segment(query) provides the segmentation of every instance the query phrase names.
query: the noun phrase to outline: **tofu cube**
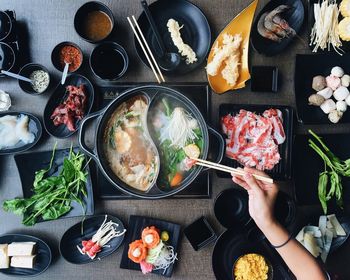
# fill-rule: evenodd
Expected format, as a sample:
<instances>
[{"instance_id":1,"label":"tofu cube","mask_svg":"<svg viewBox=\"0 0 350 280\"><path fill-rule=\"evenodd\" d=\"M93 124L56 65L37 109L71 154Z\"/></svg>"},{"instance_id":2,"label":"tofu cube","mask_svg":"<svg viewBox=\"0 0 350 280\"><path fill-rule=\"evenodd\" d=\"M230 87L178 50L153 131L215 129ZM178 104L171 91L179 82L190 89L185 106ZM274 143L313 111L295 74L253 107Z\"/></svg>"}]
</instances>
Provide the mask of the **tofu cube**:
<instances>
[{"instance_id":1,"label":"tofu cube","mask_svg":"<svg viewBox=\"0 0 350 280\"><path fill-rule=\"evenodd\" d=\"M0 244L0 269L4 269L9 268L9 262L10 262L8 254L8 244Z\"/></svg>"},{"instance_id":2,"label":"tofu cube","mask_svg":"<svg viewBox=\"0 0 350 280\"><path fill-rule=\"evenodd\" d=\"M33 269L34 267L36 256L37 255L32 255L34 256L15 256L11 257L11 264L10 262L11 267L24 268L26 268Z\"/></svg>"},{"instance_id":3,"label":"tofu cube","mask_svg":"<svg viewBox=\"0 0 350 280\"><path fill-rule=\"evenodd\" d=\"M30 256L34 254L36 242L12 242L12 243L8 245L8 256Z\"/></svg>"}]
</instances>

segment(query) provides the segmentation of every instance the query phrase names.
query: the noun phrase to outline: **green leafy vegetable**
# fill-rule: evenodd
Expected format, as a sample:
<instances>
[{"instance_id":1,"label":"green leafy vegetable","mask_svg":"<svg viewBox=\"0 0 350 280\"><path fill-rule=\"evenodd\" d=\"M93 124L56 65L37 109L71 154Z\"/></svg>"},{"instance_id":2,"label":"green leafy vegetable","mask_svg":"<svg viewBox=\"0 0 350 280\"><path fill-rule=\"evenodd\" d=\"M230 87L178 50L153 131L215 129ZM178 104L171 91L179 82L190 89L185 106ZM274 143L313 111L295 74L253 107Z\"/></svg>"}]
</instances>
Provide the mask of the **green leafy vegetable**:
<instances>
[{"instance_id":1,"label":"green leafy vegetable","mask_svg":"<svg viewBox=\"0 0 350 280\"><path fill-rule=\"evenodd\" d=\"M325 144L320 137L311 130L308 132L314 137L317 142L309 138L309 146L321 157L324 162L324 171L320 173L319 177L318 186L318 196L324 212L326 215L328 209L327 204L331 199L335 198L337 204L341 209L343 206L343 200L342 196L343 192L342 181L342 177L350 177L350 159L343 161L336 157Z\"/></svg>"},{"instance_id":2,"label":"green leafy vegetable","mask_svg":"<svg viewBox=\"0 0 350 280\"><path fill-rule=\"evenodd\" d=\"M72 209L71 204L74 200L81 205L83 210L83 214L85 214L85 208L83 200L87 195L85 183L86 183L88 174L83 166L86 157L80 153L74 153L71 147L68 158L64 159L62 169L58 176L52 176L46 177L52 166L55 155L56 145L54 146L50 163L49 168L36 171L33 186L33 195L28 198L17 198L10 200L6 200L3 204L3 210L23 216L22 223L27 226L35 225L39 219L46 220L54 220L68 213Z\"/></svg>"}]
</instances>

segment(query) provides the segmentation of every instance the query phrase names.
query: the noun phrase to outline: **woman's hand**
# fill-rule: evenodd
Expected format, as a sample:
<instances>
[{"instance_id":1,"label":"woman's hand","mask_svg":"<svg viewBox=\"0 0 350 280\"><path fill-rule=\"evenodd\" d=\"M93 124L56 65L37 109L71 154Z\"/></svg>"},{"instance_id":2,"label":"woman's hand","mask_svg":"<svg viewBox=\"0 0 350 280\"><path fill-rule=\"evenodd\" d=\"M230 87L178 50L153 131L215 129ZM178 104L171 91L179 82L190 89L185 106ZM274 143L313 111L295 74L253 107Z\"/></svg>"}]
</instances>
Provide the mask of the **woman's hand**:
<instances>
[{"instance_id":1,"label":"woman's hand","mask_svg":"<svg viewBox=\"0 0 350 280\"><path fill-rule=\"evenodd\" d=\"M233 182L241 186L248 191L249 199L249 211L250 215L257 225L262 231L268 230L268 228L272 226L276 222L273 214L276 197L278 192L278 188L276 184L266 183L255 179L252 175L253 174L269 177L266 173L250 168L244 167L245 174L243 177L232 174L232 178Z\"/></svg>"}]
</instances>

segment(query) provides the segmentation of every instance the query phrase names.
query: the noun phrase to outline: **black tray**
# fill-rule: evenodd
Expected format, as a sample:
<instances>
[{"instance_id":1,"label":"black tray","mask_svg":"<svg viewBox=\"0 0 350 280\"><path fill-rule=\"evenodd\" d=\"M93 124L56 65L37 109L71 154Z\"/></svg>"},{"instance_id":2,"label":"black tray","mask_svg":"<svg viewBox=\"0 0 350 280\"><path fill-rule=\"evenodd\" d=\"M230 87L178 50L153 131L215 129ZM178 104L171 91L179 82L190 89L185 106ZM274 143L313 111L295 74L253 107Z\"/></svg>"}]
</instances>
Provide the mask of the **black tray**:
<instances>
[{"instance_id":1,"label":"black tray","mask_svg":"<svg viewBox=\"0 0 350 280\"><path fill-rule=\"evenodd\" d=\"M123 252L120 265L121 269L141 270L139 264L135 263L128 258L128 252L130 243L136 240L141 239L141 234L143 229L148 226L154 226L161 231L167 231L169 234L169 239L166 243L174 248L174 252L178 253L178 249L180 238L180 232L181 226L178 224L170 222L163 220L145 217L141 216L137 216L131 215L129 220L128 229L126 233L126 238ZM163 270L153 270L151 273L161 275L167 277L171 277L174 267L177 261L169 266L163 274ZM140 275L142 275L140 270Z\"/></svg>"},{"instance_id":2,"label":"black tray","mask_svg":"<svg viewBox=\"0 0 350 280\"><path fill-rule=\"evenodd\" d=\"M314 13L313 4L320 2L322 2L318 0L309 0L307 1L308 9L308 15L307 32L309 47L312 50L314 47L314 45L310 45L311 39L310 35L315 21L314 18ZM350 42L345 41L341 40L342 44L343 44L341 48L342 50L346 52L350 51ZM332 53L336 54L336 53L331 45L329 52L328 48L324 50L318 49L320 50L316 53ZM339 22L344 18L339 12L339 18L338 16ZM342 0L337 0L338 7Z\"/></svg>"},{"instance_id":3,"label":"black tray","mask_svg":"<svg viewBox=\"0 0 350 280\"><path fill-rule=\"evenodd\" d=\"M318 183L319 173L324 170L323 160L308 146L308 141L311 137L308 135L296 135L294 141L293 164L293 171L295 183L295 192L298 205L320 205L318 197ZM322 135L322 139L332 152L341 159L345 159L350 158L350 146L348 145L350 137L350 134L334 134L332 135ZM350 201L350 179L342 177L344 206L345 210L349 211ZM329 212L332 213L331 211L334 206L331 202Z\"/></svg>"},{"instance_id":4,"label":"black tray","mask_svg":"<svg viewBox=\"0 0 350 280\"><path fill-rule=\"evenodd\" d=\"M28 198L33 194L32 189L36 171L47 168L50 164L51 157L52 155L52 151L46 151L42 152L30 152L22 154L16 155L14 157L17 167L22 185L23 195L24 198ZM48 172L48 176L56 176L61 171L63 163L63 158L69 156L69 147L68 149L55 150L55 155L52 167L50 172ZM92 215L94 212L94 204L93 189L90 175L88 175L86 184L87 196L83 198L85 206L86 215ZM83 210L80 204L75 201L73 201L71 205L72 207L71 211L58 219L83 216ZM74 152L78 152L80 148L73 148ZM88 174L90 174L88 166L87 168ZM38 222L45 222L42 220L38 220Z\"/></svg>"},{"instance_id":5,"label":"black tray","mask_svg":"<svg viewBox=\"0 0 350 280\"><path fill-rule=\"evenodd\" d=\"M283 125L286 136L286 140L283 144L279 145L279 152L281 156L280 162L271 170L266 172L275 178L273 179L287 180L291 178L291 164L293 132L294 112L292 108L288 106L284 106L276 105L273 106L269 105L250 105L228 104L221 104L219 110L219 119L218 123L219 131L221 131L221 118L229 113L233 115L237 114L242 109L249 111L255 112L261 114L266 110L272 108L278 109L282 112L283 118ZM242 166L236 161L225 156L221 164L235 168ZM228 173L217 170L217 176L224 178L228 178L232 176ZM226 138L225 134L223 138Z\"/></svg>"},{"instance_id":6,"label":"black tray","mask_svg":"<svg viewBox=\"0 0 350 280\"><path fill-rule=\"evenodd\" d=\"M312 83L313 77L318 75L327 76L331 74L331 69L335 66L339 66L343 68L346 73L350 73L350 54L344 54L342 57L334 53L321 53L319 54L297 54L295 62L295 72L294 77L295 95L297 110L297 116L300 123L307 124L325 124L335 126L336 124L331 123L328 118L328 115L323 112L319 107L308 105L308 97L312 94L317 92L312 89ZM346 111L339 123L350 123L350 112Z\"/></svg>"},{"instance_id":7,"label":"black tray","mask_svg":"<svg viewBox=\"0 0 350 280\"><path fill-rule=\"evenodd\" d=\"M210 120L210 90L207 83L173 83L171 84L163 84L166 86L178 90L195 103L207 122ZM181 192L171 197L172 198L187 198L191 199L196 198L207 199L211 198L211 176L210 172L203 172L185 189ZM124 193L115 187L103 176L103 175L96 166L96 185L98 186L97 195L102 199L114 200L117 199L135 199L135 197ZM118 84L108 87L99 87L96 96L100 96L103 97L99 99L98 108L101 109L103 108L116 98L124 91L130 88L147 84L145 83L135 83L131 84ZM216 137L210 137L210 141L216 143ZM211 152L209 152L209 157L211 158Z\"/></svg>"}]
</instances>

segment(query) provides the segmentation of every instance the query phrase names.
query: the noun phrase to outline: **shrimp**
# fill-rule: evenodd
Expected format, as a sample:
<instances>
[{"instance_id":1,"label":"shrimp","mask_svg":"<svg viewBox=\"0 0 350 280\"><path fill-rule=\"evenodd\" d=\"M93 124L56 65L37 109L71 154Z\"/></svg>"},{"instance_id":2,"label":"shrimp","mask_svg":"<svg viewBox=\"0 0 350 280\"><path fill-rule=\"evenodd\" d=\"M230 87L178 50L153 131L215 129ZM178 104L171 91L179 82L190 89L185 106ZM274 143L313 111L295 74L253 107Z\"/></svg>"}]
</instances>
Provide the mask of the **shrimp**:
<instances>
[{"instance_id":1,"label":"shrimp","mask_svg":"<svg viewBox=\"0 0 350 280\"><path fill-rule=\"evenodd\" d=\"M276 42L281 42L282 38L278 37L276 34L269 30L265 28L264 23L265 19L268 14L268 12L265 12L260 18L257 25L257 29L259 34L263 37Z\"/></svg>"},{"instance_id":2,"label":"shrimp","mask_svg":"<svg viewBox=\"0 0 350 280\"><path fill-rule=\"evenodd\" d=\"M278 15L277 15L273 17L273 22L277 24L287 32L288 36L290 36L294 37L296 35L296 31L292 28L289 25L287 21L282 18Z\"/></svg>"},{"instance_id":3,"label":"shrimp","mask_svg":"<svg viewBox=\"0 0 350 280\"><path fill-rule=\"evenodd\" d=\"M274 33L283 38L288 36L288 35L285 29L283 28L278 24L273 21L273 18L277 15L284 12L289 9L289 6L285 5L281 5L279 6L267 14L264 21L264 27Z\"/></svg>"}]
</instances>

